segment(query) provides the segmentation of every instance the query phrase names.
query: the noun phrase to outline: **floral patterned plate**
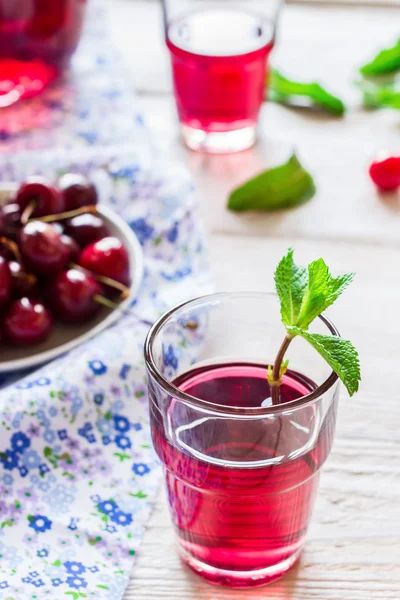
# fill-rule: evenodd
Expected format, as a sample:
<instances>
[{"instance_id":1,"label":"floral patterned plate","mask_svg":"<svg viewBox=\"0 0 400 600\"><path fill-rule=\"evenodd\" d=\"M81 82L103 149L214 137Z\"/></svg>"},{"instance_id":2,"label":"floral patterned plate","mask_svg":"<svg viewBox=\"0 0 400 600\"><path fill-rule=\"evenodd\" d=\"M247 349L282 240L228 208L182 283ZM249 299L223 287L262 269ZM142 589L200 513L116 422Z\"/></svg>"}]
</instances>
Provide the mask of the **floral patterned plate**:
<instances>
[{"instance_id":1,"label":"floral patterned plate","mask_svg":"<svg viewBox=\"0 0 400 600\"><path fill-rule=\"evenodd\" d=\"M29 347L15 347L0 343L0 373L4 373L31 368L51 360L75 347L116 322L135 299L139 290L143 276L143 255L142 248L135 234L122 218L107 206L100 204L98 208L99 215L103 218L110 230L111 234L119 238L125 245L129 254L131 269L131 280L130 293L127 299L120 304L118 309L113 310L102 307L95 318L84 324L66 324L55 322L52 332L47 340L35 346ZM0 203L6 198L3 185L0 194Z\"/></svg>"}]
</instances>

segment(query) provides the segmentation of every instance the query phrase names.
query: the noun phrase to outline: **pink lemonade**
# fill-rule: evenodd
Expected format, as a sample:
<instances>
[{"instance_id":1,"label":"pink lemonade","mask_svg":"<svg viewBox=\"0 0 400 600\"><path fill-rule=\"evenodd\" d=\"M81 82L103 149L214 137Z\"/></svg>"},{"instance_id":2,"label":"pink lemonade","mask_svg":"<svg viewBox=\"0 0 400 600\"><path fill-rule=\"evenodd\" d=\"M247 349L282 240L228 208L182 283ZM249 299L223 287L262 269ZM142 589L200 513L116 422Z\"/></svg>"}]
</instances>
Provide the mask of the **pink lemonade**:
<instances>
[{"instance_id":1,"label":"pink lemonade","mask_svg":"<svg viewBox=\"0 0 400 600\"><path fill-rule=\"evenodd\" d=\"M327 412L317 438L310 444L311 423L317 416L312 403L302 417L275 417L256 420L240 419L234 421L205 416L188 425L175 429L175 436L182 451L167 441L161 416L155 403L151 403L152 436L155 448L164 466L172 517L177 533L181 556L194 570L213 583L238 587L247 587L269 583L283 575L297 559L302 548L317 492L319 472L331 449L336 419L336 404ZM260 407L271 396L264 366L238 363L209 366L195 369L178 378L174 384L191 396L227 406ZM316 386L297 373L288 372L281 387L281 402L286 403L308 394ZM173 422L185 421L185 404L172 399L167 414L173 414ZM196 447L207 449L196 452Z\"/></svg>"},{"instance_id":2,"label":"pink lemonade","mask_svg":"<svg viewBox=\"0 0 400 600\"><path fill-rule=\"evenodd\" d=\"M255 127L265 92L265 84L267 69L267 60L273 46L273 24L255 14L232 8L217 9L188 13L184 18L170 24L167 34L167 42L171 53L174 84L179 116L184 127L209 133L223 133Z\"/></svg>"}]
</instances>

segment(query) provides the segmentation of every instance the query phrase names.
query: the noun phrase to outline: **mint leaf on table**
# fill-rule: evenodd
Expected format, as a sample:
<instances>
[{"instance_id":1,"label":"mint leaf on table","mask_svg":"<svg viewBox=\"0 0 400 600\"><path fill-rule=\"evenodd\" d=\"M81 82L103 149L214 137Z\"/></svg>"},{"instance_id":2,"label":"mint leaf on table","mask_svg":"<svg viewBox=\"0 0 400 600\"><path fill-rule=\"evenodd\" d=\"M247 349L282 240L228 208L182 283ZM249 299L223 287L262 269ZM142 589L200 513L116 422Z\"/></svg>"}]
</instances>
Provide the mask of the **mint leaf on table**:
<instances>
[{"instance_id":1,"label":"mint leaf on table","mask_svg":"<svg viewBox=\"0 0 400 600\"><path fill-rule=\"evenodd\" d=\"M276 69L272 69L269 76L269 100L289 106L305 107L305 100L309 108L317 107L337 116L342 116L345 112L345 106L341 99L333 95L326 90L318 82L304 83L290 80L285 77Z\"/></svg>"},{"instance_id":2,"label":"mint leaf on table","mask_svg":"<svg viewBox=\"0 0 400 600\"><path fill-rule=\"evenodd\" d=\"M361 90L362 94L362 100L364 107L369 109L386 108L400 109L400 82L392 81L393 82L388 82L365 80L356 82L358 86Z\"/></svg>"},{"instance_id":3,"label":"mint leaf on table","mask_svg":"<svg viewBox=\"0 0 400 600\"><path fill-rule=\"evenodd\" d=\"M302 337L312 345L326 361L337 374L347 389L351 397L359 388L359 383L361 378L359 358L356 349L350 341L340 337L310 333L295 327L291 329L291 332Z\"/></svg>"},{"instance_id":4,"label":"mint leaf on table","mask_svg":"<svg viewBox=\"0 0 400 600\"><path fill-rule=\"evenodd\" d=\"M360 68L360 72L365 76L378 75L386 73L391 73L400 70L400 37L394 46L381 51L368 63L367 63Z\"/></svg>"},{"instance_id":5,"label":"mint leaf on table","mask_svg":"<svg viewBox=\"0 0 400 600\"><path fill-rule=\"evenodd\" d=\"M316 189L312 176L303 168L296 156L292 155L288 161L282 165L268 170L255 177L233 191L228 200L228 209L235 211L244 211L251 210L267 212L294 207L306 202L314 196Z\"/></svg>"},{"instance_id":6,"label":"mint leaf on table","mask_svg":"<svg viewBox=\"0 0 400 600\"><path fill-rule=\"evenodd\" d=\"M322 257L310 263L306 269L295 264L293 257L293 250L289 249L287 254L280 262L275 273L275 284L280 302L282 322L285 326L287 334L279 351L273 369L269 369L268 380L271 385L272 397L274 402L279 402L278 388L281 382L282 374L287 367L287 361L282 362L289 345L294 337L300 336L311 344L329 364L343 382L351 396L358 390L359 382L361 378L359 361L357 352L351 342L336 336L330 336L311 333L307 331L310 324L330 306L336 301L353 279L353 273L333 277Z\"/></svg>"}]
</instances>

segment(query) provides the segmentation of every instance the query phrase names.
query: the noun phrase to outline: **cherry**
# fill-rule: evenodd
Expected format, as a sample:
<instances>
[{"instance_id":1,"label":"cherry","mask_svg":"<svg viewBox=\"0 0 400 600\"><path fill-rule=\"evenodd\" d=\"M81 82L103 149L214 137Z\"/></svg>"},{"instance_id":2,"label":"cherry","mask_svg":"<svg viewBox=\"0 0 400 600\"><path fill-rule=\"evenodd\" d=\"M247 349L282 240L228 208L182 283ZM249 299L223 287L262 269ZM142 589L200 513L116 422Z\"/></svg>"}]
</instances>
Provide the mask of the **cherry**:
<instances>
[{"instance_id":1,"label":"cherry","mask_svg":"<svg viewBox=\"0 0 400 600\"><path fill-rule=\"evenodd\" d=\"M59 222L52 222L52 226L61 236L64 232L64 226Z\"/></svg>"},{"instance_id":2,"label":"cherry","mask_svg":"<svg viewBox=\"0 0 400 600\"><path fill-rule=\"evenodd\" d=\"M369 171L372 181L383 191L393 191L400 187L400 155L398 156L390 156L380 160L374 161L371 165Z\"/></svg>"},{"instance_id":3,"label":"cherry","mask_svg":"<svg viewBox=\"0 0 400 600\"><path fill-rule=\"evenodd\" d=\"M70 322L82 322L87 320L94 316L100 308L100 304L96 301L96 297L100 296L103 292L102 286L90 275L77 269L69 269L69 270L59 273L49 286L47 294L48 304L56 316L62 320Z\"/></svg>"},{"instance_id":4,"label":"cherry","mask_svg":"<svg viewBox=\"0 0 400 600\"><path fill-rule=\"evenodd\" d=\"M49 310L45 308L42 304L24 297L13 302L6 313L3 324L3 329L5 337L11 342L15 344L28 345L37 343L42 341L47 337L50 332L52 324L52 316Z\"/></svg>"},{"instance_id":5,"label":"cherry","mask_svg":"<svg viewBox=\"0 0 400 600\"><path fill-rule=\"evenodd\" d=\"M69 259L68 247L64 244L59 233L49 224L38 221L32 221L25 225L21 231L20 238L20 249L24 264L31 271L36 274L44 276L50 276L62 270L66 265Z\"/></svg>"},{"instance_id":6,"label":"cherry","mask_svg":"<svg viewBox=\"0 0 400 600\"><path fill-rule=\"evenodd\" d=\"M124 245L118 238L112 237L106 237L101 240L88 245L81 253L79 261L80 266L98 275L112 279L124 285L129 285L130 278L129 275L129 255Z\"/></svg>"},{"instance_id":7,"label":"cherry","mask_svg":"<svg viewBox=\"0 0 400 600\"><path fill-rule=\"evenodd\" d=\"M66 233L72 237L80 246L82 248L92 243L100 240L109 235L110 233L109 229L102 219L94 214L86 213L69 219L66 223Z\"/></svg>"},{"instance_id":8,"label":"cherry","mask_svg":"<svg viewBox=\"0 0 400 600\"><path fill-rule=\"evenodd\" d=\"M17 193L15 201L19 206L22 213L22 221L25 222L31 217L41 217L47 215L59 213L63 212L64 208L64 199L61 193L45 178L36 176L28 178L25 182L22 183Z\"/></svg>"},{"instance_id":9,"label":"cherry","mask_svg":"<svg viewBox=\"0 0 400 600\"><path fill-rule=\"evenodd\" d=\"M9 204L4 205L0 210L0 236L4 236L15 241L17 239L18 233L21 227L21 213L20 206L14 202Z\"/></svg>"},{"instance_id":10,"label":"cherry","mask_svg":"<svg viewBox=\"0 0 400 600\"><path fill-rule=\"evenodd\" d=\"M9 302L11 294L11 278L9 266L7 262L4 258L0 257L0 308L2 308Z\"/></svg>"},{"instance_id":11,"label":"cherry","mask_svg":"<svg viewBox=\"0 0 400 600\"><path fill-rule=\"evenodd\" d=\"M59 188L61 191L64 199L66 211L73 210L85 206L98 204L98 196L96 188L87 178L82 175L77 174L67 173L60 178L59 183Z\"/></svg>"},{"instance_id":12,"label":"cherry","mask_svg":"<svg viewBox=\"0 0 400 600\"><path fill-rule=\"evenodd\" d=\"M9 262L9 266L11 278L11 294L14 299L25 297L36 297L38 293L38 288L36 276L26 271L24 267L17 261L14 260Z\"/></svg>"},{"instance_id":13,"label":"cherry","mask_svg":"<svg viewBox=\"0 0 400 600\"><path fill-rule=\"evenodd\" d=\"M77 262L79 259L80 253L80 249L78 244L73 238L68 235L62 235L61 240L64 245L67 249L69 254L68 262Z\"/></svg>"}]
</instances>

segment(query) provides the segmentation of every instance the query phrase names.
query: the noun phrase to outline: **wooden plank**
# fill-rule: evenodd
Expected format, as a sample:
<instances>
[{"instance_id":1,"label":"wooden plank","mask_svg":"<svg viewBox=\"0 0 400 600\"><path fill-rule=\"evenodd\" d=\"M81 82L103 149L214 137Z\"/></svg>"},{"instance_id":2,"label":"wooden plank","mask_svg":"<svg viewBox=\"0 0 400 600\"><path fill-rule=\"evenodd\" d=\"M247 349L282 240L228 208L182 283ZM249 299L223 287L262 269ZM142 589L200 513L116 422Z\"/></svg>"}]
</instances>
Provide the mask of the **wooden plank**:
<instances>
[{"instance_id":1,"label":"wooden plank","mask_svg":"<svg viewBox=\"0 0 400 600\"><path fill-rule=\"evenodd\" d=\"M352 111L344 121L303 114L272 104L265 105L262 111L259 143L251 150L234 155L220 156L205 155L184 150L178 141L178 127L173 100L169 98L146 98L140 99L146 119L153 131L153 142L171 157L186 163L197 185L199 202L209 231L240 236L272 237L291 236L312 239L343 241L367 244L400 246L400 206L398 194L379 195L368 176L368 167L374 156L385 148L398 148L398 113L383 111L372 113ZM293 210L264 215L231 213L226 210L227 196L236 186L264 169L286 160L293 149L314 176L317 184L317 195L308 203Z\"/></svg>"},{"instance_id":2,"label":"wooden plank","mask_svg":"<svg viewBox=\"0 0 400 600\"><path fill-rule=\"evenodd\" d=\"M368 177L368 166L375 154L387 148L398 149L398 111L363 112L357 109L358 96L356 88L352 84L357 66L367 58L377 46L384 45L398 33L399 11L386 9L363 9L290 6L285 11L275 60L283 69L305 79L314 77L330 84L331 89L339 91L353 105L346 117L341 119L291 110L269 103L264 105L260 120L260 139L256 147L246 152L223 157L205 155L184 151L177 142L179 132L174 103L170 95L164 95L169 89L168 57L163 44L159 7L152 3L129 3L116 0L116 8L112 13L112 23L116 41L128 60L133 81L139 89L143 111L153 131L153 142L173 157L186 163L194 176L209 231L250 236L292 236L317 239L351 240L355 242L399 245L400 207L398 194L380 197ZM292 211L263 216L229 214L225 208L227 197L232 189L261 170L285 160L294 149L316 179L318 194L311 202Z\"/></svg>"}]
</instances>

